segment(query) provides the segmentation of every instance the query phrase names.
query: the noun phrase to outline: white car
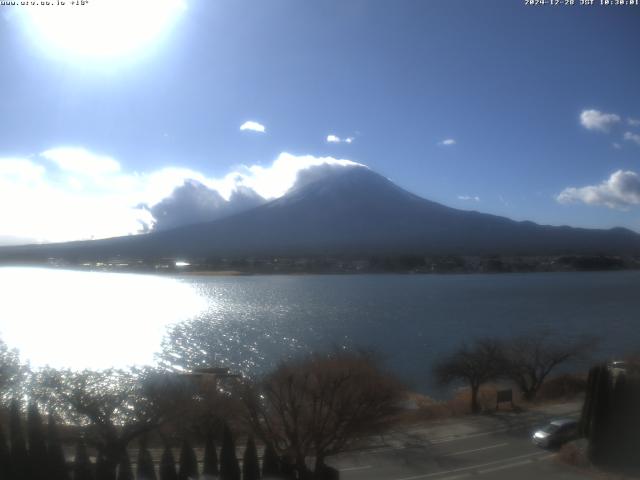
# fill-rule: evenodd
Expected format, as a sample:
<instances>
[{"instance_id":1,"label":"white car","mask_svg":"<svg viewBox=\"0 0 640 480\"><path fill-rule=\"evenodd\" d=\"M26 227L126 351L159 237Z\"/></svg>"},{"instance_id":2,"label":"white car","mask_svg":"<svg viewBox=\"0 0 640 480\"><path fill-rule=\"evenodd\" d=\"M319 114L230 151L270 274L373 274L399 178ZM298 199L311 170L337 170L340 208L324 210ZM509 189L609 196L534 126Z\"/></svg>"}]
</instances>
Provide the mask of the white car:
<instances>
[{"instance_id":1,"label":"white car","mask_svg":"<svg viewBox=\"0 0 640 480\"><path fill-rule=\"evenodd\" d=\"M534 432L532 438L533 442L537 445L544 448L549 448L558 447L565 443L578 437L578 422L573 419L558 419L550 422L550 423Z\"/></svg>"}]
</instances>

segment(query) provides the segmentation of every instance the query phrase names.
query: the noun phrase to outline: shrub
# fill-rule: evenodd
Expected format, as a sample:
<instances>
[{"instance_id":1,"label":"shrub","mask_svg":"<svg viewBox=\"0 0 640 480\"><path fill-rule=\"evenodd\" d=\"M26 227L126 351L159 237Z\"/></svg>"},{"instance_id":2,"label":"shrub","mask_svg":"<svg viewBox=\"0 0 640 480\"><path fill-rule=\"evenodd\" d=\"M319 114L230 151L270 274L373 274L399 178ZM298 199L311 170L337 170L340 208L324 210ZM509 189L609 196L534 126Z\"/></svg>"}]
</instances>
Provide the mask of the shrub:
<instances>
[{"instance_id":1,"label":"shrub","mask_svg":"<svg viewBox=\"0 0 640 480\"><path fill-rule=\"evenodd\" d=\"M110 468L110 464L108 463L104 454L102 451L98 451L95 468L96 472L96 480L115 480L115 472Z\"/></svg>"},{"instance_id":2,"label":"shrub","mask_svg":"<svg viewBox=\"0 0 640 480\"><path fill-rule=\"evenodd\" d=\"M539 391L537 399L542 401L549 400L559 400L572 398L585 392L587 387L587 382L585 377L581 375L564 374L548 380L543 384Z\"/></svg>"},{"instance_id":3,"label":"shrub","mask_svg":"<svg viewBox=\"0 0 640 480\"><path fill-rule=\"evenodd\" d=\"M80 441L77 445L73 468L74 476L73 475L74 480L93 480L93 466L89 458L84 442Z\"/></svg>"},{"instance_id":4,"label":"shrub","mask_svg":"<svg viewBox=\"0 0 640 480\"><path fill-rule=\"evenodd\" d=\"M47 454L45 437L42 423L42 419L35 403L30 403L27 412L27 430L29 449L28 458L29 462L29 471L31 480L45 480L48 478L47 463Z\"/></svg>"},{"instance_id":5,"label":"shrub","mask_svg":"<svg viewBox=\"0 0 640 480\"><path fill-rule=\"evenodd\" d=\"M128 453L125 451L121 458L118 468L117 480L133 480L134 478L130 460Z\"/></svg>"},{"instance_id":6,"label":"shrub","mask_svg":"<svg viewBox=\"0 0 640 480\"><path fill-rule=\"evenodd\" d=\"M167 446L164 451L161 457L160 464L160 480L177 480L178 478L176 469L175 460L171 448Z\"/></svg>"},{"instance_id":7,"label":"shrub","mask_svg":"<svg viewBox=\"0 0 640 480\"><path fill-rule=\"evenodd\" d=\"M21 412L19 403L14 399L10 406L10 416L9 421L11 449L10 449L12 480L28 480L28 456L25 439L22 428Z\"/></svg>"},{"instance_id":8,"label":"shrub","mask_svg":"<svg viewBox=\"0 0 640 480\"><path fill-rule=\"evenodd\" d=\"M232 434L228 426L225 424L223 431L223 440L220 458L220 480L240 480L240 469L236 455L235 446Z\"/></svg>"},{"instance_id":9,"label":"shrub","mask_svg":"<svg viewBox=\"0 0 640 480\"><path fill-rule=\"evenodd\" d=\"M150 453L146 446L146 442L141 442L138 454L137 473L137 480L156 480L155 470L152 458Z\"/></svg>"},{"instance_id":10,"label":"shrub","mask_svg":"<svg viewBox=\"0 0 640 480\"><path fill-rule=\"evenodd\" d=\"M280 460L275 450L271 444L267 444L264 451L263 455L262 472L263 478L268 478L277 477L280 473Z\"/></svg>"},{"instance_id":11,"label":"shrub","mask_svg":"<svg viewBox=\"0 0 640 480\"><path fill-rule=\"evenodd\" d=\"M260 480L260 471L258 458L256 446L254 441L252 437L249 437L247 443L244 454L243 461L243 474L242 476L243 480Z\"/></svg>"},{"instance_id":12,"label":"shrub","mask_svg":"<svg viewBox=\"0 0 640 480\"><path fill-rule=\"evenodd\" d=\"M198 478L198 465L195 453L188 441L184 439L180 455L178 479L181 480L192 480Z\"/></svg>"},{"instance_id":13,"label":"shrub","mask_svg":"<svg viewBox=\"0 0 640 480\"><path fill-rule=\"evenodd\" d=\"M56 421L53 415L49 414L48 420L47 435L48 447L47 451L49 479L52 480L69 480L69 474L64 453L60 439Z\"/></svg>"},{"instance_id":14,"label":"shrub","mask_svg":"<svg viewBox=\"0 0 640 480\"><path fill-rule=\"evenodd\" d=\"M205 443L204 461L203 470L203 476L219 476L219 471L218 460L215 442L212 432L208 432Z\"/></svg>"},{"instance_id":15,"label":"shrub","mask_svg":"<svg viewBox=\"0 0 640 480\"><path fill-rule=\"evenodd\" d=\"M9 479L11 474L10 466L10 455L3 430L0 427L0 478L5 479Z\"/></svg>"}]
</instances>

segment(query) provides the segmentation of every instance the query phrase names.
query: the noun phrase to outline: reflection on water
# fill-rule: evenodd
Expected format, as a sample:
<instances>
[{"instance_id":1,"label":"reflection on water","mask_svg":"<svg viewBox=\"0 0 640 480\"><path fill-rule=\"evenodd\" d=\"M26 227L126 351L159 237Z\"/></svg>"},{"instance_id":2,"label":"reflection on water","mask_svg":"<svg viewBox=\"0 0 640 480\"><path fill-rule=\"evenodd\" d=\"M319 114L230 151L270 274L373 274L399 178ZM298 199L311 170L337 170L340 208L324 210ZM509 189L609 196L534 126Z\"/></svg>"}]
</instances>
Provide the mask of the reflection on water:
<instances>
[{"instance_id":1,"label":"reflection on water","mask_svg":"<svg viewBox=\"0 0 640 480\"><path fill-rule=\"evenodd\" d=\"M208 302L190 285L172 278L145 275L27 268L0 268L0 336L8 345L19 349L23 358L28 359L34 367L43 365L102 368L151 363L168 324L191 318L207 308Z\"/></svg>"},{"instance_id":2,"label":"reflection on water","mask_svg":"<svg viewBox=\"0 0 640 480\"><path fill-rule=\"evenodd\" d=\"M431 381L430 368L434 361L464 341L485 336L510 337L541 329L553 330L558 336L570 339L585 334L601 339L597 355L604 357L621 355L640 346L640 322L636 319L640 306L640 272L626 272L475 275L354 275L211 277L193 277L183 279L195 286L200 294L214 303L193 322L214 325L209 351L216 354L206 361L213 363L226 362L265 371L283 358L307 350L325 349L345 346L371 348L381 353L388 366L401 375L416 389L433 392L435 388Z\"/></svg>"},{"instance_id":3,"label":"reflection on water","mask_svg":"<svg viewBox=\"0 0 640 480\"><path fill-rule=\"evenodd\" d=\"M588 334L601 338L599 355L614 356L639 348L640 272L467 275L395 275L243 276L238 277L194 276L181 278L36 269L0 268L0 336L11 346L18 347L35 365L108 366L152 362L168 324L190 321L180 332L182 342L196 335L195 326L210 331L198 362L211 365L230 364L253 370L267 370L284 357L310 350L349 346L372 348L382 353L388 365L420 390L432 390L429 365L463 341L482 336L511 336L549 327L565 338Z\"/></svg>"}]
</instances>

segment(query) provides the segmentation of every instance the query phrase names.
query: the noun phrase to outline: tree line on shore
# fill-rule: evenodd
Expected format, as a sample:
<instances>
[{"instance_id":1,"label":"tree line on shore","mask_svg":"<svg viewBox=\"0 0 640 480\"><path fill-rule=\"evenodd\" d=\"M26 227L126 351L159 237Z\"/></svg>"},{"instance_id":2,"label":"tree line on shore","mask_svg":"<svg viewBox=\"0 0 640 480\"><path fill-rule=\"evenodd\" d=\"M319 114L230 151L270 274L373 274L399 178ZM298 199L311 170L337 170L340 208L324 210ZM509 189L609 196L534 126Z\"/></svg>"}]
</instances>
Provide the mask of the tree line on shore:
<instances>
[{"instance_id":1,"label":"tree line on shore","mask_svg":"<svg viewBox=\"0 0 640 480\"><path fill-rule=\"evenodd\" d=\"M327 459L384 430L399 410L407 388L395 377L383 368L378 358L370 352L340 349L325 353L306 354L283 362L270 372L258 378L243 377L226 380L213 374L187 374L185 368L171 369L164 367L75 371L48 367L32 370L20 362L18 354L0 343L0 399L6 407L0 408L0 479L23 480L58 479L126 480L134 478L128 451L137 444L137 479L157 479L151 473L154 462L148 449L163 450L159 465L160 479L185 479L211 476L226 480L263 478L336 479L337 472L327 465ZM510 378L528 399L533 399L549 373L559 365L584 354L590 343L585 341L558 342L546 333L507 340L483 339L463 345L434 366L434 373L441 382L465 381L471 389L471 412L478 412L477 393L483 383L500 377ZM242 462L238 461L232 430L246 441ZM62 444L75 446L74 463L66 468ZM204 445L201 473L192 445ZM262 469L259 464L255 439L262 447ZM203 364L200 357L189 357L194 367ZM22 416L26 416L27 436L22 435ZM14 398L29 402L24 412ZM178 448L180 452L176 469L173 451ZM219 459L215 445L218 441L222 444ZM9 444L2 434L8 425ZM40 417L40 411L47 411L46 423ZM43 472L35 464L46 466L46 478ZM202 350L202 345L195 344L192 351ZM96 459L92 465L89 453Z\"/></svg>"},{"instance_id":2,"label":"tree line on shore","mask_svg":"<svg viewBox=\"0 0 640 480\"><path fill-rule=\"evenodd\" d=\"M371 355L363 352L336 351L325 354L310 354L296 360L283 362L274 371L258 379L241 378L224 380L214 375L193 375L153 368L123 370L77 371L49 368L30 371L17 362L17 355L4 347L0 375L2 398L11 405L0 410L0 433L8 426L9 444L0 438L0 479L23 480L59 479L88 480L126 480L135 478L129 457L132 446L137 446L137 479L157 479L150 474L154 463L148 449L164 450L159 465L159 478L184 480L210 477L231 480L262 478L306 479L337 479L337 472L325 463L327 458L348 448L358 440L379 431L383 422L396 412L403 393L402 385L379 365ZM75 447L74 461L65 468L53 467L66 464L61 444ZM245 447L239 461L232 431L245 440ZM201 472L192 445L205 445ZM10 398L28 399L28 406L23 413L19 402ZM178 468L174 467L173 449L180 449ZM259 441L263 452L261 467L255 439ZM22 435L22 416L26 416L27 436ZM47 410L47 422L41 420L39 412ZM223 444L218 457L215 445L219 440ZM46 473L40 470L36 465L46 466Z\"/></svg>"},{"instance_id":3,"label":"tree line on shore","mask_svg":"<svg viewBox=\"0 0 640 480\"><path fill-rule=\"evenodd\" d=\"M525 400L530 401L534 400L543 384L550 374L561 365L573 360L585 359L595 346L596 342L593 338L582 337L572 340L557 338L549 331L537 331L524 336L512 338L482 338L470 343L462 344L459 348L437 362L433 367L433 373L437 381L443 385L449 385L455 382L462 382L467 385L470 391L470 411L477 414L480 410L478 398L480 387L484 384L491 381L507 380L516 386Z\"/></svg>"}]
</instances>

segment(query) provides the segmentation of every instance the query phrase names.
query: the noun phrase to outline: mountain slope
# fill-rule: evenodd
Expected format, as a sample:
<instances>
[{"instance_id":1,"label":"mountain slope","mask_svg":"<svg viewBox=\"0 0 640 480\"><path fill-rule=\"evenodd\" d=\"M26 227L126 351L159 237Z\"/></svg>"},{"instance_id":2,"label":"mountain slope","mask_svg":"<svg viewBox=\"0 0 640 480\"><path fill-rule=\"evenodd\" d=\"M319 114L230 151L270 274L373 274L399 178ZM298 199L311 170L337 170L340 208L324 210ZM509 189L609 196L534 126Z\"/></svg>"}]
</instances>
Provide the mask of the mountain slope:
<instances>
[{"instance_id":1,"label":"mountain slope","mask_svg":"<svg viewBox=\"0 0 640 480\"><path fill-rule=\"evenodd\" d=\"M364 167L343 167L329 172L316 181L304 182L281 198L239 214L214 221L139 236L34 247L13 248L0 250L0 258L15 256L61 256L79 259L95 259L120 255L128 258L287 255L348 254L518 254L527 255L550 254L636 254L640 253L640 235L625 229L598 230L536 225L531 222L516 222L503 217L454 209L423 199L400 188L387 179Z\"/></svg>"}]
</instances>

